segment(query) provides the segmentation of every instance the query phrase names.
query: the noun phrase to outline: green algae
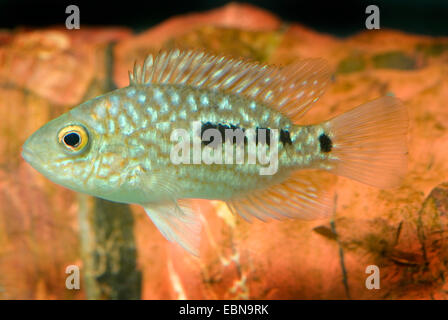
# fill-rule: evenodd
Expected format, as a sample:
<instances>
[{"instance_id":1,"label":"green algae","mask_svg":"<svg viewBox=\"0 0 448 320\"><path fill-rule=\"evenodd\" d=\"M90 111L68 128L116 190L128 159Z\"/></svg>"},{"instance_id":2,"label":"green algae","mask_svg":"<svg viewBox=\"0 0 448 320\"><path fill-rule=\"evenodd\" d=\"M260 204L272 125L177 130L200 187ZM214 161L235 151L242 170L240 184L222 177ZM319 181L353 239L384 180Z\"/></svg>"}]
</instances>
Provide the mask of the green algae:
<instances>
[{"instance_id":1,"label":"green algae","mask_svg":"<svg viewBox=\"0 0 448 320\"><path fill-rule=\"evenodd\" d=\"M407 70L412 70L417 69L417 64L415 58L401 51L389 51L372 56L372 61L374 68L381 69L386 69Z\"/></svg>"}]
</instances>

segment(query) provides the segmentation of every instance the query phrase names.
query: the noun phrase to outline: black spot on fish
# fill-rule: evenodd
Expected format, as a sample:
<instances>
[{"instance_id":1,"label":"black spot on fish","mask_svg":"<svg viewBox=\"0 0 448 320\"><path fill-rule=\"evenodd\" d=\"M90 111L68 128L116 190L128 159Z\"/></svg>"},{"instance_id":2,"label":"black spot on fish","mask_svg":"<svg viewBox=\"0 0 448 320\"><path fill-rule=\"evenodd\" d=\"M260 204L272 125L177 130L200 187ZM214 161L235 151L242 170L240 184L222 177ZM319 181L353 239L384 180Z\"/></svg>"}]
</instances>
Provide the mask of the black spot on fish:
<instances>
[{"instance_id":1,"label":"black spot on fish","mask_svg":"<svg viewBox=\"0 0 448 320\"><path fill-rule=\"evenodd\" d=\"M204 141L203 135L204 137L204 132L209 129L217 129L217 125L213 124L209 122L205 122L207 123L203 123L201 127L201 131L200 135L202 142L203 145L207 145L213 142L214 140L214 136L210 137L210 141Z\"/></svg>"},{"instance_id":2,"label":"black spot on fish","mask_svg":"<svg viewBox=\"0 0 448 320\"><path fill-rule=\"evenodd\" d=\"M259 140L259 133L261 137L265 136L265 142L269 147L270 145L270 129L268 128L258 128L257 126L256 131L256 143L258 146ZM263 140L263 139L259 142L261 143Z\"/></svg>"},{"instance_id":3,"label":"black spot on fish","mask_svg":"<svg viewBox=\"0 0 448 320\"><path fill-rule=\"evenodd\" d=\"M331 151L333 146L332 144L332 140L324 133L319 136L320 147L321 151L327 153Z\"/></svg>"},{"instance_id":4,"label":"black spot on fish","mask_svg":"<svg viewBox=\"0 0 448 320\"><path fill-rule=\"evenodd\" d=\"M217 124L209 122L205 122L207 123L203 123L201 127L201 136L202 144L208 146L206 145L212 144L212 146L215 146L215 144L213 144L215 139L215 135L212 135L208 138L210 139L209 141L205 141L204 138L204 134L206 130L213 129L218 130L220 138L222 143L224 135L224 130L225 130L221 124Z\"/></svg>"},{"instance_id":5,"label":"black spot on fish","mask_svg":"<svg viewBox=\"0 0 448 320\"><path fill-rule=\"evenodd\" d=\"M245 128L242 128L237 125L230 124L226 125L226 124L206 122L201 125L201 139L203 145L208 145L215 141L213 136L210 137L210 141L205 141L203 136L205 131L209 129L215 129L219 131L222 144L227 140L232 139L232 144L237 143L237 138L238 132L235 132L235 130L242 130L242 134L245 132ZM270 140L271 128L256 127L255 138L256 146L259 143L266 143L269 147L271 142ZM281 128L280 132L279 141L285 145L287 144L292 145L291 135L289 131ZM230 129L234 130L234 135L230 135L226 138L226 129ZM246 145L248 141L246 136L244 136L244 144ZM330 141L330 151L331 149L331 139ZM266 139L262 139L263 135Z\"/></svg>"},{"instance_id":6,"label":"black spot on fish","mask_svg":"<svg viewBox=\"0 0 448 320\"><path fill-rule=\"evenodd\" d=\"M225 139L232 139L232 144L235 144L237 142L237 138L234 134L230 137L226 137L225 133L227 128L228 129L237 130L239 129L243 131L241 132L244 133L245 129L238 126L230 124L231 125L226 125L219 123L215 123L207 122L202 124L201 129L201 136L202 144L207 146L208 145L214 142L214 136L210 136L210 141L204 141L204 139L203 135L206 130L210 129L214 129L218 130L220 135L221 141L221 143L225 143ZM247 139L248 138L244 137L244 143L247 144ZM235 134L238 135L237 131Z\"/></svg>"},{"instance_id":7,"label":"black spot on fish","mask_svg":"<svg viewBox=\"0 0 448 320\"><path fill-rule=\"evenodd\" d=\"M280 142L282 142L284 146L285 145L287 144L292 145L292 142L289 131L287 130L281 129L280 134Z\"/></svg>"},{"instance_id":8,"label":"black spot on fish","mask_svg":"<svg viewBox=\"0 0 448 320\"><path fill-rule=\"evenodd\" d=\"M237 137L239 134L243 135L245 131L245 129L235 125L229 124L231 125L224 125L220 124L220 125L222 128L222 137L224 137L222 140L223 142L225 137L226 141L232 139L231 143L234 144L238 143L237 142ZM226 129L230 129L233 130L233 133L231 137L226 137L225 135L225 131ZM247 139L244 135L244 144L247 144ZM240 130L241 131L236 131L236 130Z\"/></svg>"}]
</instances>

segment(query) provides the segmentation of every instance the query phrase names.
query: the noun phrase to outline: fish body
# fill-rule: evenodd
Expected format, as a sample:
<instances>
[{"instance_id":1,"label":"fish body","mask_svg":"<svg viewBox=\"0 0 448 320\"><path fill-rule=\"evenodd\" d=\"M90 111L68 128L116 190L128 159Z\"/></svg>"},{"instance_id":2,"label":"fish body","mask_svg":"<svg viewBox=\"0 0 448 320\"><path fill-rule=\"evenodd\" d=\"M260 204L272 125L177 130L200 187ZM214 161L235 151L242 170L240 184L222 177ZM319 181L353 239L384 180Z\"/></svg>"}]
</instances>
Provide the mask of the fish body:
<instances>
[{"instance_id":1,"label":"fish body","mask_svg":"<svg viewBox=\"0 0 448 320\"><path fill-rule=\"evenodd\" d=\"M341 116L315 125L302 126L295 123L320 96L329 81L330 73L322 60L307 60L283 69L263 66L240 59L232 59L199 52L174 50L146 60L142 68L136 67L130 75L130 85L90 100L47 124L33 134L24 145L23 156L34 167L55 182L74 190L112 201L141 204L155 224L168 239L179 243L190 252L197 253L198 233L198 220L183 199L195 198L225 200L232 211L248 219L253 215L263 220L268 217L316 218L328 214L331 208L331 199L328 193L313 182L295 173L304 169L322 169L380 187L394 186L399 184L405 170L407 117L405 108L396 98L386 97L370 102ZM275 163L248 160L250 154L257 160L257 148L263 148ZM239 142L226 136L230 131L245 136ZM207 129L211 129L215 139L203 139ZM172 158L180 152L183 156L181 164ZM174 131L186 134L179 140L172 135ZM239 163L236 157L238 146L243 155ZM203 155L212 155L213 162L202 160ZM225 149L234 151L230 158L225 158Z\"/></svg>"}]
</instances>

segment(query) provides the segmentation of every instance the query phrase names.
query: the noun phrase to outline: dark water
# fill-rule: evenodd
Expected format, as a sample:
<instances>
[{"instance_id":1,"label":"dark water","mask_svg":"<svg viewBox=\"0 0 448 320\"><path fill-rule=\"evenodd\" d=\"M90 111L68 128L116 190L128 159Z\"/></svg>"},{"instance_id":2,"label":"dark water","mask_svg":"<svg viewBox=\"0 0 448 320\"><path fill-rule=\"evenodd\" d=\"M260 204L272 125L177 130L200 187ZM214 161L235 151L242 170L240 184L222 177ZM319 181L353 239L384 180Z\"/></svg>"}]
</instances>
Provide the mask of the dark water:
<instances>
[{"instance_id":1,"label":"dark water","mask_svg":"<svg viewBox=\"0 0 448 320\"><path fill-rule=\"evenodd\" d=\"M340 36L347 36L365 29L366 7L371 4L377 5L380 9L381 28L392 28L414 33L433 35L448 35L448 1L440 0L387 0L373 1L355 0L335 1L261 0L246 0L245 3L250 3L273 12L287 21L295 21L300 22L318 31ZM96 1L16 0L0 0L0 28L13 28L19 26L39 27L64 23L66 17L65 8L70 4L75 4L79 6L81 14L81 23L89 25L120 25L130 27L137 31L144 30L172 16L190 12L203 11L222 6L230 2L225 0L197 0L143 1L139 0L111 1L100 0Z\"/></svg>"}]
</instances>

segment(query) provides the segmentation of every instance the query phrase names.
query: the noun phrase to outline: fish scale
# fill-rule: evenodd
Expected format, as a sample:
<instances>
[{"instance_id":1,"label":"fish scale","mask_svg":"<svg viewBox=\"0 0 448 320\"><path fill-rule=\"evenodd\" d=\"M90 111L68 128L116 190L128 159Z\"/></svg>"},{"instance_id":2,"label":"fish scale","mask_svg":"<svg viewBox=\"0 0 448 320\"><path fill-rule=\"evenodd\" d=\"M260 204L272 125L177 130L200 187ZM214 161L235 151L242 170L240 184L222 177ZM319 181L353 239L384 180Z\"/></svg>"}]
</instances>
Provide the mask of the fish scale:
<instances>
[{"instance_id":1,"label":"fish scale","mask_svg":"<svg viewBox=\"0 0 448 320\"><path fill-rule=\"evenodd\" d=\"M175 129L182 129L191 130L191 121L210 122L216 122L234 124L244 129L260 127L274 128L277 123L286 127L291 126L291 122L279 112L260 103L250 109L249 105L254 102L234 95L192 88L180 87L176 85L156 85L149 87L145 86L125 88L116 91L109 97L104 98L120 102L118 112L112 114L108 111L106 116L101 119L92 117L96 121L101 121L104 126L109 121L118 122L119 117L126 117L127 128L120 127L123 131L117 132L128 147L128 153L123 157L127 163L124 168L134 168L138 165L144 163L143 159L148 157L148 153L142 153L140 157L133 157L129 154L137 147L129 143L131 138L137 141L136 145L142 145L147 149L157 152L149 158L154 160L150 166L141 166L146 170L150 169L155 170L161 169L176 172L175 176L179 178L177 182L183 186L179 189L184 190L183 196L188 197L208 198L210 193L223 192L220 187L225 179L212 180L216 177L221 177L215 173L224 170L226 176L231 171L236 172L234 185L246 186L232 192L239 194L249 191L259 182L265 184L275 180L279 177L263 177L258 174L258 168L248 168L248 165L210 166L187 166L179 173L169 159L171 149L173 144L166 133L170 133ZM144 134L146 130L152 130L160 124L168 124L161 134L155 136L156 140L149 142L139 137L138 133ZM197 111L189 116L188 120L179 119L179 115L185 105L191 102L193 98ZM157 114L157 120L150 122L150 126L143 126L143 120L147 119L145 112L152 114ZM284 159L286 163L290 162L284 147L280 143L279 158ZM160 113L161 105L168 104L170 112ZM110 143L109 138L113 139L114 135L105 135L103 142L106 146ZM78 112L83 115L94 109L87 105L85 110L79 109ZM207 193L201 192L204 188L196 185L196 183L207 184ZM132 111L140 121L133 121L129 106L133 106ZM146 96L144 104L138 102L138 96ZM172 94L176 95L177 105L172 105ZM161 152L161 146L168 145L167 152ZM130 174L123 170L123 175L128 178ZM106 106L110 107L111 103L105 102ZM189 183L190 179L194 179L195 183ZM220 104L226 107L221 109ZM174 114L175 119L171 120ZM101 161L101 157L97 161Z\"/></svg>"},{"instance_id":2,"label":"fish scale","mask_svg":"<svg viewBox=\"0 0 448 320\"><path fill-rule=\"evenodd\" d=\"M325 62L320 59L306 59L283 68L276 68L244 60L197 51L162 51L155 59L150 55L141 66L136 64L130 76L130 85L85 102L39 129L25 143L22 154L31 165L50 179L68 188L112 201L141 204L152 221L168 240L176 242L193 254L198 254L200 221L186 201L192 198L221 200L226 202L230 210L246 219L290 218L313 219L328 216L332 211L333 195L305 169L321 169L371 185L384 188L399 185L406 171L406 153L407 112L402 103L394 97L384 97L367 103L332 119L313 125L301 126L296 123L322 95L332 76ZM204 152L225 150L225 139L220 146L211 141L200 141L207 128L222 134L229 128L270 134L277 130L277 136L263 141L256 140L256 148L269 148L269 164L248 163L246 156L242 164L192 162L194 155L186 153L187 163L174 163L172 155L180 145L179 141L170 139L175 129L183 129L193 146ZM244 145L244 155L249 153L249 138ZM275 169L267 173L263 172L268 166Z\"/></svg>"}]
</instances>

